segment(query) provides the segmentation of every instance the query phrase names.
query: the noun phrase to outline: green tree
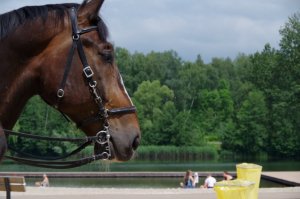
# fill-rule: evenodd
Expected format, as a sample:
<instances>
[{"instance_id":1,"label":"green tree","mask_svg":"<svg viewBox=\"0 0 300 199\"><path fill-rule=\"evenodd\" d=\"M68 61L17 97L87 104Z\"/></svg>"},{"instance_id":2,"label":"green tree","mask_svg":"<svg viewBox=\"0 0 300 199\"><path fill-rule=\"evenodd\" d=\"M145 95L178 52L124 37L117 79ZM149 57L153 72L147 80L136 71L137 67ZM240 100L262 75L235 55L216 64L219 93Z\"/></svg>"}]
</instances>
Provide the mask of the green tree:
<instances>
[{"instance_id":1,"label":"green tree","mask_svg":"<svg viewBox=\"0 0 300 199\"><path fill-rule=\"evenodd\" d=\"M206 136L211 138L220 140L222 134L224 133L226 124L228 121L232 119L234 109L233 105L233 101L229 87L225 80L221 80L219 89L211 90L204 90L200 91L199 95L199 101L197 102L199 109L193 110L193 112L197 112L198 116L198 121L203 132L205 132Z\"/></svg>"},{"instance_id":2,"label":"green tree","mask_svg":"<svg viewBox=\"0 0 300 199\"><path fill-rule=\"evenodd\" d=\"M270 44L266 44L263 51L259 54L258 52L251 56L250 57L252 64L251 71L249 71L248 81L249 81L256 85L256 87L265 92L269 92L270 89L274 86L274 82L277 82L278 80L275 73L278 66L277 61L278 63L278 55L277 51L273 48L271 48Z\"/></svg>"},{"instance_id":3,"label":"green tree","mask_svg":"<svg viewBox=\"0 0 300 199\"><path fill-rule=\"evenodd\" d=\"M279 45L280 45L280 53L281 53L284 66L283 67L289 71L294 75L299 77L300 73L300 61L299 63L300 57L300 11L289 17L288 21L285 25L280 31L282 38ZM300 81L299 79L298 77L298 81Z\"/></svg>"},{"instance_id":4,"label":"green tree","mask_svg":"<svg viewBox=\"0 0 300 199\"><path fill-rule=\"evenodd\" d=\"M174 123L173 124L175 132L173 137L171 139L171 144L177 146L201 146L205 144L206 143L205 136L205 132L203 132L201 128L200 129L201 125L198 121L200 121L197 119L198 115L193 113L190 111L183 110L185 111L180 111L173 119Z\"/></svg>"},{"instance_id":5,"label":"green tree","mask_svg":"<svg viewBox=\"0 0 300 199\"><path fill-rule=\"evenodd\" d=\"M278 117L280 114L282 118L282 123L281 127L275 132L279 136L273 144L275 151L280 151L284 154L287 154L295 156L300 153L300 133L299 135L300 127L300 56L300 12L298 12L289 17L288 21L280 31L282 38L280 42L280 48L279 52L280 58L278 73L276 75L280 74L283 80L278 86L279 90L275 90L274 98L278 100L274 103L273 110L275 116ZM280 144L279 141L280 137L284 137L285 144ZM277 128L279 126L274 124ZM277 148L279 144L280 148ZM280 95L277 93L280 92Z\"/></svg>"},{"instance_id":6,"label":"green tree","mask_svg":"<svg viewBox=\"0 0 300 199\"><path fill-rule=\"evenodd\" d=\"M22 113L14 129L15 130L43 136L58 137L81 137L85 136L71 123L68 123L57 111L50 107L37 96L35 96L29 100ZM73 144L66 142L54 142L38 140L12 136L10 136L10 143L18 149L26 153L43 156L54 156L72 151L76 146Z\"/></svg>"},{"instance_id":7,"label":"green tree","mask_svg":"<svg viewBox=\"0 0 300 199\"><path fill-rule=\"evenodd\" d=\"M172 127L173 125L173 121L172 119L177 112L173 102L174 98L174 92L164 85L162 86L158 80L152 82L146 81L140 84L136 92L134 93L133 100L138 110L138 114L143 135L143 143L146 145L166 145L170 144L170 141L174 131Z\"/></svg>"},{"instance_id":8,"label":"green tree","mask_svg":"<svg viewBox=\"0 0 300 199\"><path fill-rule=\"evenodd\" d=\"M250 91L247 98L242 104L242 106L237 115L237 120L238 122L235 130L229 134L224 134L223 147L237 152L243 154L247 154L254 155L259 152L264 151L264 147L266 142L267 135L265 126L267 110L263 93L259 91ZM229 126L233 126L232 124Z\"/></svg>"}]
</instances>

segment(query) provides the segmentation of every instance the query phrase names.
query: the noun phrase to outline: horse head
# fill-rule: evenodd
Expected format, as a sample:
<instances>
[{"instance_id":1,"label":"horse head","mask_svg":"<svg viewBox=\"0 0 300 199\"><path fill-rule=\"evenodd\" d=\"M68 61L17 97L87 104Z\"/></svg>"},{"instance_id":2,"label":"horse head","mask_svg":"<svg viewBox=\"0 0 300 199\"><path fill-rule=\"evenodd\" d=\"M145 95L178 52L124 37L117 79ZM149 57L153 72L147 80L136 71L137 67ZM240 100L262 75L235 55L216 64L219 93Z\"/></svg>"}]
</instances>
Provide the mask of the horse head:
<instances>
[{"instance_id":1,"label":"horse head","mask_svg":"<svg viewBox=\"0 0 300 199\"><path fill-rule=\"evenodd\" d=\"M56 108L70 118L84 131L87 136L102 136L101 131L108 134L109 151L111 151L111 159L119 161L125 161L130 159L140 142L140 130L136 113L132 102L127 92L117 66L114 60L114 49L112 44L107 41L107 29L104 23L98 14L104 0L86 0L78 8L73 8L66 14L62 24L58 25L63 28L55 34L48 43L42 54L39 54L35 60L41 66L39 69L39 82L38 93L47 103ZM96 142L95 147L95 153L97 154L104 150L101 142Z\"/></svg>"}]
</instances>

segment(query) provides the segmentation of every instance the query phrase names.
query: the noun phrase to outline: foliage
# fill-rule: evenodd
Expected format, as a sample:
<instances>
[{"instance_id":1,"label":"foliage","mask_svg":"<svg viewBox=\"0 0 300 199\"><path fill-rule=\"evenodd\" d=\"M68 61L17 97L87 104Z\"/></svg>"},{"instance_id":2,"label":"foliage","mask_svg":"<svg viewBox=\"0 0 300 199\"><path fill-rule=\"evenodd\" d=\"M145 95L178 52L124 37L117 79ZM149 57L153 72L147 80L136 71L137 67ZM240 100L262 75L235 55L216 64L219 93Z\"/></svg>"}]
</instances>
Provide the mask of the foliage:
<instances>
[{"instance_id":1,"label":"foliage","mask_svg":"<svg viewBox=\"0 0 300 199\"><path fill-rule=\"evenodd\" d=\"M83 135L72 123L68 123L62 115L47 105L42 101L40 97L36 96L29 101L17 123L14 128L14 130L22 132L28 132L39 135L53 137L83 137ZM33 154L39 156L47 155L48 156L55 156L66 153L71 152L76 146L73 144L66 142L61 142L37 141L32 139L12 136L10 136L9 141L14 147L21 151L25 153Z\"/></svg>"}]
</instances>

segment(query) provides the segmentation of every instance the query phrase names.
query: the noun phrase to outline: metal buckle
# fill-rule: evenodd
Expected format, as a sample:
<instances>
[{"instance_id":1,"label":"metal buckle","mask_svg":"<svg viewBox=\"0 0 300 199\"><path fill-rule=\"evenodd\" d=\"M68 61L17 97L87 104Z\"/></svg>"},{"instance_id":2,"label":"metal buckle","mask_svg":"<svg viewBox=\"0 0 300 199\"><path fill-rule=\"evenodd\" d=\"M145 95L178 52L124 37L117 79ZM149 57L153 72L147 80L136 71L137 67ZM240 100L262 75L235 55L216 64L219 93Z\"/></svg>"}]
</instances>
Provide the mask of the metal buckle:
<instances>
[{"instance_id":1,"label":"metal buckle","mask_svg":"<svg viewBox=\"0 0 300 199\"><path fill-rule=\"evenodd\" d=\"M86 66L83 70L84 74L85 74L86 78L91 78L94 74L94 73L90 66Z\"/></svg>"}]
</instances>

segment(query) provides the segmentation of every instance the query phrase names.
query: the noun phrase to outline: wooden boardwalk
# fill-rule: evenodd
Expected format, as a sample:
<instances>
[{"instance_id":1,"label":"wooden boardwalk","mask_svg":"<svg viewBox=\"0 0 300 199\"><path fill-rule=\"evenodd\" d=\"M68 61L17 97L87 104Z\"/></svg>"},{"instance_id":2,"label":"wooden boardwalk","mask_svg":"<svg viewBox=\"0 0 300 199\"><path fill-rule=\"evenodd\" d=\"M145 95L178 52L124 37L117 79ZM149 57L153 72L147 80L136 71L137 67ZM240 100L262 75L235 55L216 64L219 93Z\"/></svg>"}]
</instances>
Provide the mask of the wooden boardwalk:
<instances>
[{"instance_id":1,"label":"wooden boardwalk","mask_svg":"<svg viewBox=\"0 0 300 199\"><path fill-rule=\"evenodd\" d=\"M300 186L300 172L295 171L291 171L285 172L280 171L278 172L263 172L262 174L262 178L265 179L275 182L276 182L292 186Z\"/></svg>"},{"instance_id":2,"label":"wooden boardwalk","mask_svg":"<svg viewBox=\"0 0 300 199\"><path fill-rule=\"evenodd\" d=\"M180 188L172 189L141 189L111 188L75 188L53 187L42 188L40 187L28 187L26 192L22 193L13 193L12 198L17 199L83 199L81 198L96 199L102 198L109 199L118 199L122 198L139 199L182 199L217 199L216 192L212 189L178 189ZM263 188L259 190L259 199L300 199L300 187L287 187L285 188ZM5 193L0 191L0 198L5 198ZM236 198L230 198L233 199L238 199Z\"/></svg>"},{"instance_id":3,"label":"wooden boardwalk","mask_svg":"<svg viewBox=\"0 0 300 199\"><path fill-rule=\"evenodd\" d=\"M54 177L63 178L144 178L151 177L155 178L156 177L160 178L169 177L183 177L185 174L185 172L46 172L48 177L56 178ZM39 177L39 178L45 173L41 172L0 172L0 176L23 176L32 178ZM216 177L220 177L222 176L222 172L211 172L212 175ZM201 177L206 177L208 174L208 172L198 172L200 178Z\"/></svg>"},{"instance_id":4,"label":"wooden boardwalk","mask_svg":"<svg viewBox=\"0 0 300 199\"><path fill-rule=\"evenodd\" d=\"M53 178L145 178L149 177L156 178L154 177L160 178L183 177L185 172L47 172L48 177ZM283 184L290 186L300 186L300 171L285 172L279 171L281 172L262 172L262 179L264 179ZM22 176L30 178L41 178L44 172L0 172L0 176ZM222 177L222 172L212 172L211 174L216 177ZM208 175L208 172L198 172L199 177L204 177ZM235 176L237 174L231 173Z\"/></svg>"}]
</instances>

